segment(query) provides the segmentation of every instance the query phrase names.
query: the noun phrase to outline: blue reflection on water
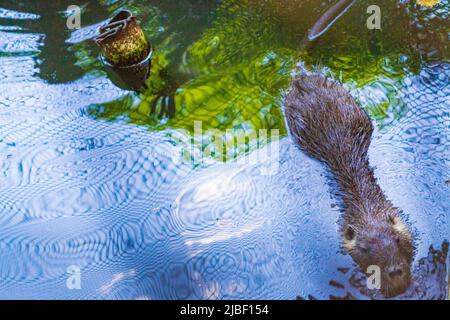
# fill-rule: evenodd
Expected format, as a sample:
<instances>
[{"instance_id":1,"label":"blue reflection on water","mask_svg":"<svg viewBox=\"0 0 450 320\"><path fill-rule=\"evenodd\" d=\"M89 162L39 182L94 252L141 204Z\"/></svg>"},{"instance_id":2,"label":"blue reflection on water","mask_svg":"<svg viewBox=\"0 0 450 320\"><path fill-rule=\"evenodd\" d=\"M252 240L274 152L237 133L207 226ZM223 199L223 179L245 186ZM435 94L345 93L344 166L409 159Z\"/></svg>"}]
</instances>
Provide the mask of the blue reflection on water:
<instances>
[{"instance_id":1,"label":"blue reflection on water","mask_svg":"<svg viewBox=\"0 0 450 320\"><path fill-rule=\"evenodd\" d=\"M280 143L280 159L270 157L255 164L214 163L201 170L195 170L179 156L186 146L169 138L171 131L153 132L135 125L93 119L86 111L89 106L118 99L126 93L118 89L102 76L86 75L72 82L51 85L37 77L34 52L38 50L42 35L1 32L0 49L0 62L0 298L40 298L197 299L240 298L292 299L297 296L323 298L349 291L355 296L363 297L357 284L342 269L355 269L352 260L341 253L337 222L340 214L331 197L322 166L304 155L285 137ZM400 92L409 112L393 126L376 134L370 152L370 158L382 187L390 199L408 214L409 222L418 233L417 259L427 256L430 244L438 248L449 235L450 216L449 171L450 128L449 65L425 66L420 75L404 78ZM68 268L73 265L81 268L81 290L67 290ZM279 171L274 175L261 175L259 169L279 160ZM421 297L433 297L436 289L426 289ZM337 279L345 289L330 285L331 279ZM16 13L8 12L9 16L17 18Z\"/></svg>"}]
</instances>

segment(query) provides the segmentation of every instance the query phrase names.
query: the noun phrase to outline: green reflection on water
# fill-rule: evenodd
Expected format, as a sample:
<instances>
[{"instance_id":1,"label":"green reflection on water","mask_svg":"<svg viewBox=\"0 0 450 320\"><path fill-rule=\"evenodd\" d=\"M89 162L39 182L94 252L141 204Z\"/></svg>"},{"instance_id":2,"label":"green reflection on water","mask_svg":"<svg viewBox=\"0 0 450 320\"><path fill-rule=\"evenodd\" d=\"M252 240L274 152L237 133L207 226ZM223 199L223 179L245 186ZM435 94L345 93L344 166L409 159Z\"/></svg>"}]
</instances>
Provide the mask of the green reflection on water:
<instances>
[{"instance_id":1,"label":"green reflection on water","mask_svg":"<svg viewBox=\"0 0 450 320\"><path fill-rule=\"evenodd\" d=\"M143 27L156 48L148 81L148 89L137 98L133 93L122 99L99 106L94 106L90 111L92 115L112 120L126 117L129 122L147 126L152 130L174 129L189 135L194 135L194 121L201 121L205 136L210 136L209 130L221 130L229 153L236 154L251 150L253 145L250 140L245 148L228 143L237 137L224 133L229 129L252 136L260 129L278 129L282 135L287 134L281 109L283 92L288 89L294 67L299 58L299 43L309 27L332 1L319 1L277 0L263 2L252 0L241 1L229 0L205 8L202 1L194 1L191 7L162 4L127 6L141 18ZM311 48L301 54L301 59L309 68L318 67L327 68L336 78L340 78L381 127L390 125L403 115L406 109L399 94L405 75L418 72L422 63L427 60L443 60L449 57L445 37L449 32L440 16L448 14L448 0L432 9L419 9L411 4L400 8L394 0L381 1L360 1L345 15ZM383 10L383 30L370 30L366 29L367 5L379 5ZM176 112L174 117L161 119L158 115L166 95L175 98ZM425 37L418 35L417 30L411 27L412 22L419 22ZM200 143L202 150L207 149L212 140L208 137ZM90 53L82 51L83 45L79 43L78 56ZM225 158L223 154L214 154L215 158L221 160ZM152 105L156 105L156 112L152 112ZM439 19L428 18L437 14ZM426 33L432 29L431 36ZM110 9L117 9L117 4Z\"/></svg>"}]
</instances>

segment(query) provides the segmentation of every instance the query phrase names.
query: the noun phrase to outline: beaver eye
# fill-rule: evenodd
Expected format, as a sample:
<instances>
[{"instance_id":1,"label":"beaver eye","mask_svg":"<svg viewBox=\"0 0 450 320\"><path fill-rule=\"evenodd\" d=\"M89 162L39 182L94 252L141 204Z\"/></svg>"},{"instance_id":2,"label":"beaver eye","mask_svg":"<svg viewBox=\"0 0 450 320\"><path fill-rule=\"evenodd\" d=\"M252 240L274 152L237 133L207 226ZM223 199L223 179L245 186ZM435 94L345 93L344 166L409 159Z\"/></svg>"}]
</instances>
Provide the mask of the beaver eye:
<instances>
[{"instance_id":1,"label":"beaver eye","mask_svg":"<svg viewBox=\"0 0 450 320\"><path fill-rule=\"evenodd\" d=\"M396 224L396 222L395 217L394 217L390 215L388 217L389 224L390 222L392 225Z\"/></svg>"},{"instance_id":2,"label":"beaver eye","mask_svg":"<svg viewBox=\"0 0 450 320\"><path fill-rule=\"evenodd\" d=\"M401 240L398 236L396 239L396 243L399 244L400 244Z\"/></svg>"},{"instance_id":3,"label":"beaver eye","mask_svg":"<svg viewBox=\"0 0 450 320\"><path fill-rule=\"evenodd\" d=\"M355 233L352 227L348 227L346 230L345 234L345 238L350 241L354 239L355 237Z\"/></svg>"},{"instance_id":4,"label":"beaver eye","mask_svg":"<svg viewBox=\"0 0 450 320\"><path fill-rule=\"evenodd\" d=\"M369 254L370 252L370 250L369 249L365 247L361 247L361 252L364 254Z\"/></svg>"}]
</instances>

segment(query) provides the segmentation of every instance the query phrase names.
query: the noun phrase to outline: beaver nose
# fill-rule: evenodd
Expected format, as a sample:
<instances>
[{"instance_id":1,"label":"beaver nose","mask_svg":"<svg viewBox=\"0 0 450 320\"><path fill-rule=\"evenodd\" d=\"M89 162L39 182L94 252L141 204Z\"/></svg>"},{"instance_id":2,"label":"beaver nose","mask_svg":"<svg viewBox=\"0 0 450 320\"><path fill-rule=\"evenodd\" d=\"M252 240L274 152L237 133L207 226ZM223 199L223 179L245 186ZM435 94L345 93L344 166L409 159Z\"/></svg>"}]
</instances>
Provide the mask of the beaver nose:
<instances>
[{"instance_id":1,"label":"beaver nose","mask_svg":"<svg viewBox=\"0 0 450 320\"><path fill-rule=\"evenodd\" d=\"M389 277L393 279L397 278L402 277L404 273L403 268L399 266L397 266L389 268L389 272L388 273Z\"/></svg>"}]
</instances>

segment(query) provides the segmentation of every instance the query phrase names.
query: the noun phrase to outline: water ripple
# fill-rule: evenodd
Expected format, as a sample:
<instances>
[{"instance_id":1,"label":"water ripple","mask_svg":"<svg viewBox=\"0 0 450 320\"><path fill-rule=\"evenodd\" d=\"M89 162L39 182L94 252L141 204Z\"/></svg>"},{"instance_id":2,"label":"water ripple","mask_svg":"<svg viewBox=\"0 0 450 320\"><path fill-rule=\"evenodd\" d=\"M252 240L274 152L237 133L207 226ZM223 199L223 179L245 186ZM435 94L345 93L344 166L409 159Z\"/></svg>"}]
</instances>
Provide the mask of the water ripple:
<instances>
[{"instance_id":1,"label":"water ripple","mask_svg":"<svg viewBox=\"0 0 450 320\"><path fill-rule=\"evenodd\" d=\"M50 84L36 77L39 70L34 53L39 51L43 36L37 33L20 33L0 31L0 288L0 298L139 299L293 299L297 296L323 298L345 295L361 298L374 297L360 289L363 281L349 256L342 254L338 224L340 214L330 193L323 166L304 155L286 138L280 142L279 157L267 157L251 164L210 162L203 168L195 168L181 156L190 138L172 140L171 130L152 132L141 126L93 119L87 111L90 106L116 100L129 94L117 88L102 75L88 74L66 83ZM450 199L448 191L450 134L449 65L424 66L420 74L407 76L398 84L383 78L371 89L394 84L405 109L404 115L376 134L370 152L371 163L377 167L376 174L388 197L408 214L408 222L420 235L415 265L416 277L424 281L422 291L404 297L441 297L442 288L438 288L424 257L440 255L428 247L441 248L442 240L449 237ZM66 286L69 266L81 268L82 290L69 290ZM75 45L90 38L98 25L94 23L72 33L67 41ZM38 15L0 9L0 19L39 19ZM262 175L260 170L275 164L278 169L274 175ZM388 101L384 96L376 103ZM438 275L443 273L437 264Z\"/></svg>"}]
</instances>

